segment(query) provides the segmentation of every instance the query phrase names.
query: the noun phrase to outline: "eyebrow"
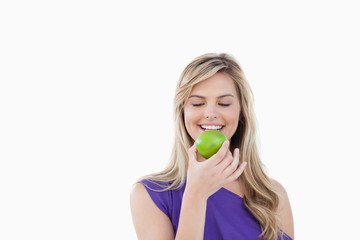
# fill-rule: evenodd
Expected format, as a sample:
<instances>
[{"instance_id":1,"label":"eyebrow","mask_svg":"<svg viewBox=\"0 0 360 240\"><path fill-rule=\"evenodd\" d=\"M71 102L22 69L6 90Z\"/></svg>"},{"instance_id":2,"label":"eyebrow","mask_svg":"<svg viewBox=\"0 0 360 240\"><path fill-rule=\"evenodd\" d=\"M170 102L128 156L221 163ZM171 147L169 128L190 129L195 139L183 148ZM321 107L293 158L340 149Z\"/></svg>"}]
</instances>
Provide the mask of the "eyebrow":
<instances>
[{"instance_id":1,"label":"eyebrow","mask_svg":"<svg viewBox=\"0 0 360 240\"><path fill-rule=\"evenodd\" d=\"M230 94L225 94L218 97L220 100L220 98L229 97L234 97L234 95ZM200 95L198 95L194 94L196 95L192 95L188 98L198 97L197 98L205 99L205 97Z\"/></svg>"}]
</instances>

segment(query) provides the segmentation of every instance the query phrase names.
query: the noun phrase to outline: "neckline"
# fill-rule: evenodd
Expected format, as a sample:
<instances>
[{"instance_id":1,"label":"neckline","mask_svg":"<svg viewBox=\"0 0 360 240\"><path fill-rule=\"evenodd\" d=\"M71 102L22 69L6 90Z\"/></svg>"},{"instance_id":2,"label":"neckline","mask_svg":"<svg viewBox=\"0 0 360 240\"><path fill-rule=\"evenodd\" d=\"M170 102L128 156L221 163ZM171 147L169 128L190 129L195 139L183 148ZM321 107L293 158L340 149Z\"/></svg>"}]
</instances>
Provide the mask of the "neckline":
<instances>
[{"instance_id":1,"label":"neckline","mask_svg":"<svg viewBox=\"0 0 360 240\"><path fill-rule=\"evenodd\" d=\"M242 199L244 198L239 195L223 187L219 190L222 190L242 200L244 200Z\"/></svg>"}]
</instances>

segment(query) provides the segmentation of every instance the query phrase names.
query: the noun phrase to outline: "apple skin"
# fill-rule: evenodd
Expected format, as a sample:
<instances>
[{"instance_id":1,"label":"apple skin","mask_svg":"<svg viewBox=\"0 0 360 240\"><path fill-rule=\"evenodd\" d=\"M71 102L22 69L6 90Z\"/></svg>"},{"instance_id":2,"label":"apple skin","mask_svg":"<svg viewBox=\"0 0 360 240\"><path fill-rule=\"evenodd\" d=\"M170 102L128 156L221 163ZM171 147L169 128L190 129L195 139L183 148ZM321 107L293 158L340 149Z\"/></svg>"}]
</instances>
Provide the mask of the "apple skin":
<instances>
[{"instance_id":1,"label":"apple skin","mask_svg":"<svg viewBox=\"0 0 360 240\"><path fill-rule=\"evenodd\" d=\"M196 147L198 151L203 157L207 159L214 155L221 147L223 143L223 142L227 140L226 136L221 132L216 130L210 130L203 132L197 139L195 143L196 143Z\"/></svg>"}]
</instances>

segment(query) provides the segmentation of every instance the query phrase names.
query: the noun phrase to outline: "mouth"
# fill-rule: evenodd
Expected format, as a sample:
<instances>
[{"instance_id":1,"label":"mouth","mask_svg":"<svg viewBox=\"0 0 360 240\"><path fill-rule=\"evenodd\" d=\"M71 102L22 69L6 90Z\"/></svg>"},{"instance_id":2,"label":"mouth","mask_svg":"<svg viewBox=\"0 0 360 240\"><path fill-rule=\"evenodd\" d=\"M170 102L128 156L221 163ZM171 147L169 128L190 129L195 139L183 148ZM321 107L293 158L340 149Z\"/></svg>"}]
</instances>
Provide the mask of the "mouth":
<instances>
[{"instance_id":1,"label":"mouth","mask_svg":"<svg viewBox=\"0 0 360 240\"><path fill-rule=\"evenodd\" d=\"M225 126L226 125L214 124L203 124L198 126L200 127L202 131L214 130L221 131Z\"/></svg>"}]
</instances>

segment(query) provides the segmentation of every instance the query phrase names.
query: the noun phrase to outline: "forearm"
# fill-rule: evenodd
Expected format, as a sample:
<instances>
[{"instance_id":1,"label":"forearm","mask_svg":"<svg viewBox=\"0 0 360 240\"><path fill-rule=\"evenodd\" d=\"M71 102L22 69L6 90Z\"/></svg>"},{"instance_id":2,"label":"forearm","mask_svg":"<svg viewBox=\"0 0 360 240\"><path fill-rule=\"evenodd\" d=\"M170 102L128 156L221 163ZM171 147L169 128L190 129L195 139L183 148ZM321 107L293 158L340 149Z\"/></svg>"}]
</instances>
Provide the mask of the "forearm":
<instances>
[{"instance_id":1,"label":"forearm","mask_svg":"<svg viewBox=\"0 0 360 240\"><path fill-rule=\"evenodd\" d=\"M207 202L207 198L201 197L196 194L192 194L191 192L185 191L184 194L181 209L178 229L177 231L175 240L203 240L204 234L205 219L206 213Z\"/></svg>"}]
</instances>

